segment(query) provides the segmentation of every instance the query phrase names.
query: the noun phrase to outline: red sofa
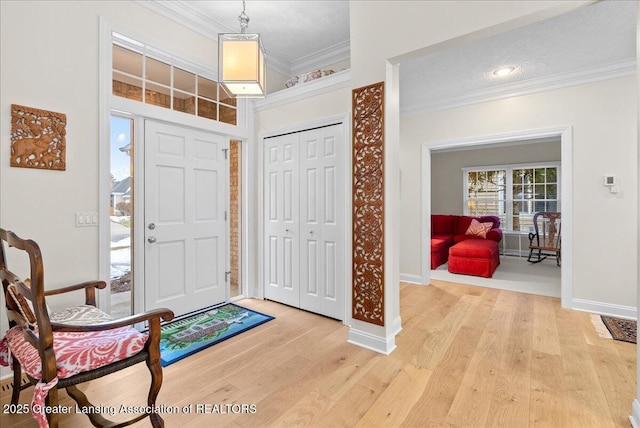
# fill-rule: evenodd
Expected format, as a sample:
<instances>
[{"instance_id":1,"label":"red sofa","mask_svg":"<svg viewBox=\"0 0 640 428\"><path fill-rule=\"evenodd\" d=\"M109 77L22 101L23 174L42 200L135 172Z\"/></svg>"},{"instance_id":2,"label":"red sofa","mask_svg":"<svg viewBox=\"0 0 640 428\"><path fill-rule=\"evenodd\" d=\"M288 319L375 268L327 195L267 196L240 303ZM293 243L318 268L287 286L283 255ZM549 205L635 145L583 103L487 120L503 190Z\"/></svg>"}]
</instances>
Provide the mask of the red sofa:
<instances>
[{"instance_id":1,"label":"red sofa","mask_svg":"<svg viewBox=\"0 0 640 428\"><path fill-rule=\"evenodd\" d=\"M502 239L502 231L500 228L500 219L496 216L487 216L477 217L453 215L439 215L435 214L431 216L431 269L435 269L448 261L449 252L449 248L454 245L465 240L472 239L485 239L494 241L499 243ZM481 223L488 222L494 223L492 227L486 234L486 238L466 234L467 231L473 219L475 219Z\"/></svg>"}]
</instances>

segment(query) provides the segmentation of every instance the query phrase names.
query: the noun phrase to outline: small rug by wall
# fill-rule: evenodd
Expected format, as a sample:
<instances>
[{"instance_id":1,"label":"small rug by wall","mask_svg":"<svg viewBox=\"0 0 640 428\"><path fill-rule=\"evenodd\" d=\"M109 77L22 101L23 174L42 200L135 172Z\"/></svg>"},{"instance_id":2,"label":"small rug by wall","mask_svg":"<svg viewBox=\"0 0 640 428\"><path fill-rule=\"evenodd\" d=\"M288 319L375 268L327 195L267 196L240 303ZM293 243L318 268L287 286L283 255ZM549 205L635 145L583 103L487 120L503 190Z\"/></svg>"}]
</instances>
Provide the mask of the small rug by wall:
<instances>
[{"instance_id":1,"label":"small rug by wall","mask_svg":"<svg viewBox=\"0 0 640 428\"><path fill-rule=\"evenodd\" d=\"M161 356L161 365L164 367L211 346L274 319L274 317L251 310L238 305L229 303L206 310L172 322L161 327L161 340L160 344Z\"/></svg>"},{"instance_id":2,"label":"small rug by wall","mask_svg":"<svg viewBox=\"0 0 640 428\"><path fill-rule=\"evenodd\" d=\"M629 320L606 316L599 316L595 314L592 314L592 321L599 335L602 337L610 338L635 344L637 341L637 322L634 320Z\"/></svg>"}]
</instances>

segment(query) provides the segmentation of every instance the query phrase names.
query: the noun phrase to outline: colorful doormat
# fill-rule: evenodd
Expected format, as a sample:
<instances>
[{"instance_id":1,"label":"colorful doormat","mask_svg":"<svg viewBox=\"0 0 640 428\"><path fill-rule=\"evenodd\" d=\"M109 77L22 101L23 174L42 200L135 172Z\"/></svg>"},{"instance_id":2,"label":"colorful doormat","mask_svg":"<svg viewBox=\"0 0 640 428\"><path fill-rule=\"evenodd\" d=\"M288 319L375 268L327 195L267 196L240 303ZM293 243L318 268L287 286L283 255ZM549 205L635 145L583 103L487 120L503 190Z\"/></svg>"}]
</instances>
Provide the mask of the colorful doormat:
<instances>
[{"instance_id":1,"label":"colorful doormat","mask_svg":"<svg viewBox=\"0 0 640 428\"><path fill-rule=\"evenodd\" d=\"M164 367L211 346L273 319L275 318L234 304L229 303L200 312L162 326L160 347L161 353L161 365Z\"/></svg>"},{"instance_id":2,"label":"colorful doormat","mask_svg":"<svg viewBox=\"0 0 640 428\"><path fill-rule=\"evenodd\" d=\"M635 320L631 320L616 318L605 316L601 316L602 320L614 339L636 344L637 340L637 323Z\"/></svg>"}]
</instances>

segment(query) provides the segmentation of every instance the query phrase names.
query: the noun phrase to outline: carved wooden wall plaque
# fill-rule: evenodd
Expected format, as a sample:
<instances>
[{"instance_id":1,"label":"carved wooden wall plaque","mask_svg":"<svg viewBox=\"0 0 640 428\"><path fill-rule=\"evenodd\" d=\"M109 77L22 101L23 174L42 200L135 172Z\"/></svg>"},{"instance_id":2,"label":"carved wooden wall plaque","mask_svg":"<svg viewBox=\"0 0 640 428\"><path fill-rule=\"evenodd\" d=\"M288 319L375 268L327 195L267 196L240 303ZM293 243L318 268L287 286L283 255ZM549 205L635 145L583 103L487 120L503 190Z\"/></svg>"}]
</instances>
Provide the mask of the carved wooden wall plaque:
<instances>
[{"instance_id":1,"label":"carved wooden wall plaque","mask_svg":"<svg viewBox=\"0 0 640 428\"><path fill-rule=\"evenodd\" d=\"M352 131L353 145L353 272L352 297L352 318L382 326L384 325L384 145L384 81L376 84L352 90L352 101L353 127Z\"/></svg>"},{"instance_id":2,"label":"carved wooden wall plaque","mask_svg":"<svg viewBox=\"0 0 640 428\"><path fill-rule=\"evenodd\" d=\"M66 166L66 114L53 112L12 104L11 109L11 151L10 166L57 170L65 170Z\"/></svg>"}]
</instances>

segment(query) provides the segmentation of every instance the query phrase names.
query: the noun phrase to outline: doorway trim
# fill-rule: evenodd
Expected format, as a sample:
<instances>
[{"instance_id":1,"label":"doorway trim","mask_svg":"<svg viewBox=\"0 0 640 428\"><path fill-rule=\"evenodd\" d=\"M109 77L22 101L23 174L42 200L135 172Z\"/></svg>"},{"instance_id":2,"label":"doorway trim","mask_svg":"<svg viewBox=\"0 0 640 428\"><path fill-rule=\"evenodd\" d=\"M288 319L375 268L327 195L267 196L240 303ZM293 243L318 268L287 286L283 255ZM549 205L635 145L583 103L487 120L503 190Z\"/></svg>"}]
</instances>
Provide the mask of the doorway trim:
<instances>
[{"instance_id":1,"label":"doorway trim","mask_svg":"<svg viewBox=\"0 0 640 428\"><path fill-rule=\"evenodd\" d=\"M224 136L242 141L243 153L243 174L247 174L243 179L243 197L248 202L242 214L243 239L241 244L242 250L243 289L250 294L248 286L249 278L253 278L251 265L253 258L248 249L252 243L250 222L253 216L248 212L253 206L251 199L253 192L248 166L253 159L252 149L253 137L253 115L251 103L247 100L239 100L237 108L238 116L238 125L231 125L162 108L112 95L112 32L117 32L149 45L160 48L165 54L178 59L183 63L192 63L176 53L169 51L161 44L149 39L143 35L113 22L100 15L99 20L99 67L98 71L99 93L98 101L99 153L99 190L98 211L100 220L98 228L98 255L99 261L98 272L99 278L109 284L110 279L109 264L109 246L110 240L108 224L109 219L110 171L109 140L110 136L109 117L113 111L130 116L135 120L134 129L136 141L142 142L143 120L149 119L187 127ZM143 261L134 248L134 259L138 258L134 270L134 298L134 312L141 312L141 295L144 285L136 275L135 270L144 270ZM109 287L98 291L98 305L105 311L110 311ZM144 158L144 149L141 143L137 145L139 151L134 154L138 160L134 166L136 175L144 174L143 167L137 162ZM135 190L139 202L144 196L139 179ZM191 64L198 69L207 69L197 64ZM140 219L139 211L133 214Z\"/></svg>"},{"instance_id":2,"label":"doorway trim","mask_svg":"<svg viewBox=\"0 0 640 428\"><path fill-rule=\"evenodd\" d=\"M578 309L573 300L573 273L572 266L573 244L573 186L572 182L573 172L573 158L572 154L573 138L573 129L571 125L558 127L520 131L437 142L433 144L426 142L421 144L421 161L422 205L421 209L422 233L421 279L423 285L429 285L431 276L430 255L428 250L431 237L430 223L431 209L431 154L440 150L456 148L471 148L487 145L499 145L529 142L534 143L538 140L553 137L559 137L561 144L561 197L563 217L569 220L563 223L563 262L561 268L561 306Z\"/></svg>"},{"instance_id":3,"label":"doorway trim","mask_svg":"<svg viewBox=\"0 0 640 428\"><path fill-rule=\"evenodd\" d=\"M344 185L346 189L351 189L352 168L351 161L351 125L349 113L291 125L268 131L261 131L258 136L257 150L258 154L258 196L257 200L258 206L258 232L257 236L258 242L258 286L256 291L259 295L254 297L264 299L264 279L264 241L265 219L264 202L264 154L262 149L264 145L264 139L282 134L301 132L307 130L341 123L344 127L344 133L345 143L343 148L345 162L344 169ZM350 261L352 257L351 229L352 225L352 207L351 192L346 190L344 198L344 243L345 259ZM344 293L344 312L341 322L346 325L350 325L352 300L351 289L352 271L347 263L344 270L345 289Z\"/></svg>"}]
</instances>

